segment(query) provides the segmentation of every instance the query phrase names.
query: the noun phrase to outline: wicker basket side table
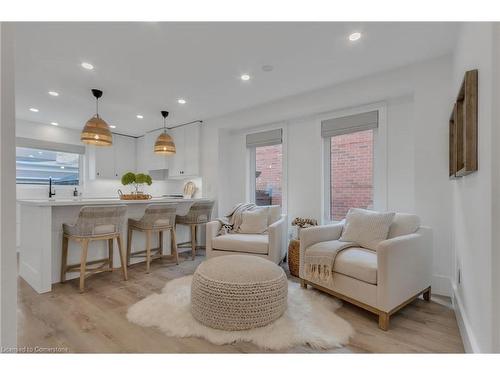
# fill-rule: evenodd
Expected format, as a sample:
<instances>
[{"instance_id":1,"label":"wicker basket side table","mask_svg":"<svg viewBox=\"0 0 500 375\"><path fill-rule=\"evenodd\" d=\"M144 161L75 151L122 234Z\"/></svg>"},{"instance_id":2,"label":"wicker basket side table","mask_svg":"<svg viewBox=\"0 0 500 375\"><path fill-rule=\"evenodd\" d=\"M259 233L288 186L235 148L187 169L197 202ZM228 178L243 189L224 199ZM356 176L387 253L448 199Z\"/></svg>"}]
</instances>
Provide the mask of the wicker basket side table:
<instances>
[{"instance_id":1,"label":"wicker basket side table","mask_svg":"<svg viewBox=\"0 0 500 375\"><path fill-rule=\"evenodd\" d=\"M299 270L300 248L300 241L295 239L291 239L289 243L288 250L288 264L290 272L290 274L296 277L299 277Z\"/></svg>"}]
</instances>

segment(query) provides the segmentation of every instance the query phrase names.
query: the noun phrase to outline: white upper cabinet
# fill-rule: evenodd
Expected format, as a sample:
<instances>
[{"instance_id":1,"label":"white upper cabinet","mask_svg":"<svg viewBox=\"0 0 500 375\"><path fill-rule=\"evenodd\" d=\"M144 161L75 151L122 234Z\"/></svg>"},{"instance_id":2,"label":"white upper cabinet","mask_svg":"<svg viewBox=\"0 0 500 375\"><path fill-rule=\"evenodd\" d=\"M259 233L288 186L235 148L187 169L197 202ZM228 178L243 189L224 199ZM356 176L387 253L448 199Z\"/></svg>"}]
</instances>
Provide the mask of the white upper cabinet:
<instances>
[{"instance_id":1,"label":"white upper cabinet","mask_svg":"<svg viewBox=\"0 0 500 375\"><path fill-rule=\"evenodd\" d=\"M136 138L113 134L113 145L106 147L92 146L88 148L89 172L90 178L99 179L120 179L123 174L127 172L136 172Z\"/></svg>"},{"instance_id":2,"label":"white upper cabinet","mask_svg":"<svg viewBox=\"0 0 500 375\"><path fill-rule=\"evenodd\" d=\"M200 140L200 124L192 124L173 129L171 134L176 146L176 153L172 158L169 170L169 178L185 178L199 175Z\"/></svg>"},{"instance_id":3,"label":"white upper cabinet","mask_svg":"<svg viewBox=\"0 0 500 375\"><path fill-rule=\"evenodd\" d=\"M163 131L162 129L147 133L146 133L144 137L144 160L145 168L149 171L160 170L164 170L169 168L169 161L172 156L162 155L158 155L154 153L154 145L157 138Z\"/></svg>"}]
</instances>

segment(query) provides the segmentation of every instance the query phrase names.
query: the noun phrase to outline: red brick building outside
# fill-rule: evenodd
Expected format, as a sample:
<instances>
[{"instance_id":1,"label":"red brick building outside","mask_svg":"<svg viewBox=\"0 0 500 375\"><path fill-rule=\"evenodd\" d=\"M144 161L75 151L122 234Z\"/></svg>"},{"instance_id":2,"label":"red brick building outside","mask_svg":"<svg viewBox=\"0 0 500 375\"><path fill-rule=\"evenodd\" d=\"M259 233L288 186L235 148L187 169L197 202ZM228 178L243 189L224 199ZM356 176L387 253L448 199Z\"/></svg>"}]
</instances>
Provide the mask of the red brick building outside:
<instances>
[{"instance_id":1,"label":"red brick building outside","mask_svg":"<svg viewBox=\"0 0 500 375\"><path fill-rule=\"evenodd\" d=\"M344 218L348 210L352 207L369 209L373 207L373 130L369 130L333 137L331 139L331 177L330 214L331 220L340 220Z\"/></svg>"},{"instance_id":2,"label":"red brick building outside","mask_svg":"<svg viewBox=\"0 0 500 375\"><path fill-rule=\"evenodd\" d=\"M256 148L256 204L259 205L282 205L282 144L259 147Z\"/></svg>"}]
</instances>

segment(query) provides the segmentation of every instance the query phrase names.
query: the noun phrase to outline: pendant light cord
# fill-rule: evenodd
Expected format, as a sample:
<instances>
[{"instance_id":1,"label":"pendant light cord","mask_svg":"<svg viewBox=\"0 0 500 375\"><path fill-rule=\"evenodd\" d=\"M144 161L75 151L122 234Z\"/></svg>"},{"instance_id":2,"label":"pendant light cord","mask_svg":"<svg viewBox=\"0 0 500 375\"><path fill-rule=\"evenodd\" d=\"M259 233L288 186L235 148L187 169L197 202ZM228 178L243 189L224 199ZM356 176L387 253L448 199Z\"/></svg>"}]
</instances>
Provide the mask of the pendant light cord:
<instances>
[{"instance_id":1,"label":"pendant light cord","mask_svg":"<svg viewBox=\"0 0 500 375\"><path fill-rule=\"evenodd\" d=\"M98 109L98 98L96 98L96 117L99 118Z\"/></svg>"}]
</instances>

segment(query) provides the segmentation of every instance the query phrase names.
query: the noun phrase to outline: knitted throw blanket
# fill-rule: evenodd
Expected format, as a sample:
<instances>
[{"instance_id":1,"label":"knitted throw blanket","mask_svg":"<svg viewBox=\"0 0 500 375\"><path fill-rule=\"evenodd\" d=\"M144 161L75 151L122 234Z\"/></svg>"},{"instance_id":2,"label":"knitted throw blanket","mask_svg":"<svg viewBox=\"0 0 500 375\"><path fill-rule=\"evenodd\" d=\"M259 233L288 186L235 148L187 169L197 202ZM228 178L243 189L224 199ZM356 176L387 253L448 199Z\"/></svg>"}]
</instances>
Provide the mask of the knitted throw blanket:
<instances>
[{"instance_id":1,"label":"knitted throw blanket","mask_svg":"<svg viewBox=\"0 0 500 375\"><path fill-rule=\"evenodd\" d=\"M339 252L345 249L357 245L353 242L347 242L335 240L333 241L329 241L329 245L324 247L315 247L306 249L304 262L305 266L305 271L307 279L311 280L324 281L329 280L332 275L335 258Z\"/></svg>"},{"instance_id":2,"label":"knitted throw blanket","mask_svg":"<svg viewBox=\"0 0 500 375\"><path fill-rule=\"evenodd\" d=\"M224 218L218 218L217 220L221 223L221 227L217 235L225 235L225 234L238 232L239 229L242 223L242 216L243 212L252 210L258 207L252 203L240 203L235 205L228 214L226 214Z\"/></svg>"}]
</instances>

